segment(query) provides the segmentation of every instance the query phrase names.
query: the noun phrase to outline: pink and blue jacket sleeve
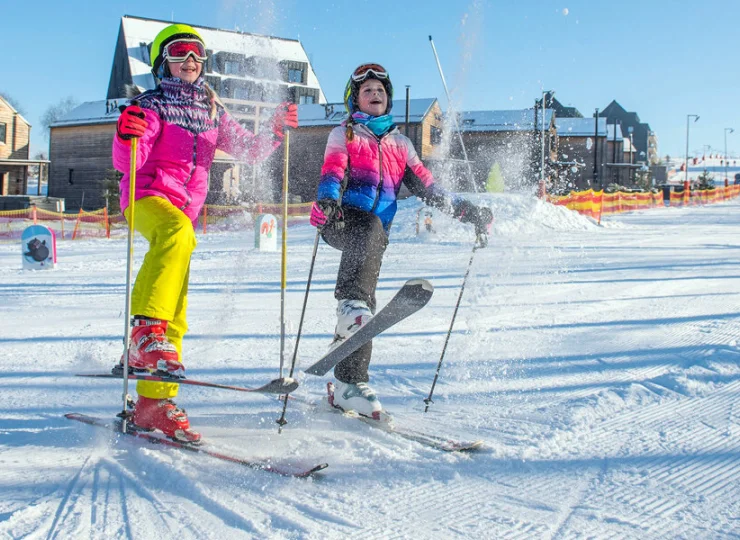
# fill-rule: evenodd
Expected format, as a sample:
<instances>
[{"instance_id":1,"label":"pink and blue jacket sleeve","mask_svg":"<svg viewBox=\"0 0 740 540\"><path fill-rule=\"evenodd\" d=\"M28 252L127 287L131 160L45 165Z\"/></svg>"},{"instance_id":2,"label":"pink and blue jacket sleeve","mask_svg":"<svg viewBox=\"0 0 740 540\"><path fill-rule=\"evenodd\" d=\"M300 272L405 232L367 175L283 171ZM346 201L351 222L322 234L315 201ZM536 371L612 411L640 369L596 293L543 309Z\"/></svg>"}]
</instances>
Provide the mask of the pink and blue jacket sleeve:
<instances>
[{"instance_id":1,"label":"pink and blue jacket sleeve","mask_svg":"<svg viewBox=\"0 0 740 540\"><path fill-rule=\"evenodd\" d=\"M438 208L449 213L451 206L451 198L449 194L435 184L432 173L423 164L410 140L408 142L407 165L415 177L404 181L410 192L420 198L427 204Z\"/></svg>"},{"instance_id":2,"label":"pink and blue jacket sleeve","mask_svg":"<svg viewBox=\"0 0 740 540\"><path fill-rule=\"evenodd\" d=\"M321 178L317 193L317 200L328 199L339 200L341 192L341 186L348 164L348 154L344 128L341 127L332 129L328 138L325 152L324 161L321 172Z\"/></svg>"}]
</instances>

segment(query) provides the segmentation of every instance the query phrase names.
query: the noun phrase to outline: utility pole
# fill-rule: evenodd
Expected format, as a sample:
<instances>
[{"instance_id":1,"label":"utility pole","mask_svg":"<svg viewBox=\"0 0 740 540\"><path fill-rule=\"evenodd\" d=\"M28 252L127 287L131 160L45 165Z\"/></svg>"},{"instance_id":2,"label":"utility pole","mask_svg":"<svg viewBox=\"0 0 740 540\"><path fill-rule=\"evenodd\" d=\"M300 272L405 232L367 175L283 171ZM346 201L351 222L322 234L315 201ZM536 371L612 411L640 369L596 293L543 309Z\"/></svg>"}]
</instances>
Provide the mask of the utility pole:
<instances>
[{"instance_id":1,"label":"utility pole","mask_svg":"<svg viewBox=\"0 0 740 540\"><path fill-rule=\"evenodd\" d=\"M599 110L598 108L595 109L594 138L594 151L593 174L593 184L595 188L598 188L598 180L599 182L598 173L598 132Z\"/></svg>"},{"instance_id":2,"label":"utility pole","mask_svg":"<svg viewBox=\"0 0 740 540\"><path fill-rule=\"evenodd\" d=\"M405 129L405 133L406 137L409 137L409 132L410 128L409 123L409 119L410 111L409 113L410 105L410 85L406 85L406 100Z\"/></svg>"},{"instance_id":3,"label":"utility pole","mask_svg":"<svg viewBox=\"0 0 740 540\"><path fill-rule=\"evenodd\" d=\"M727 133L733 133L735 129L731 128L724 128L724 154L725 176L725 181L729 182L727 169L728 167L728 162L727 139Z\"/></svg>"},{"instance_id":4,"label":"utility pole","mask_svg":"<svg viewBox=\"0 0 740 540\"><path fill-rule=\"evenodd\" d=\"M688 179L688 167L689 145L689 120L693 117L695 123L700 119L699 115L691 114L687 114L686 140L686 145L685 168L685 178L684 182L686 186L689 180Z\"/></svg>"}]
</instances>

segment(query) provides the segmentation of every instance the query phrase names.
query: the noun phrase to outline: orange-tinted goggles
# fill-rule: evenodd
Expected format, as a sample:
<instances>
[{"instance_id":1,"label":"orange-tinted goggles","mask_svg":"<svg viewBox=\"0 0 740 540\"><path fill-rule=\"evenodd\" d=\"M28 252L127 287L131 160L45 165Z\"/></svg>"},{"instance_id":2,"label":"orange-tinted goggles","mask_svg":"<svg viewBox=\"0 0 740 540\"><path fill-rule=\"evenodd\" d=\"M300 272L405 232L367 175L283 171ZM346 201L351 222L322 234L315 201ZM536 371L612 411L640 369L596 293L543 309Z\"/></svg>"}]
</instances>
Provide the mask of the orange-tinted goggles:
<instances>
[{"instance_id":1,"label":"orange-tinted goggles","mask_svg":"<svg viewBox=\"0 0 740 540\"><path fill-rule=\"evenodd\" d=\"M164 53L164 58L168 61L177 63L186 61L188 56L192 56L195 61L202 63L207 60L207 55L203 43L197 40L180 39L170 42L165 46Z\"/></svg>"},{"instance_id":2,"label":"orange-tinted goggles","mask_svg":"<svg viewBox=\"0 0 740 540\"><path fill-rule=\"evenodd\" d=\"M360 82L365 80L371 74L378 79L387 79L388 75L387 71L380 64L364 64L358 67L353 73L351 77L354 82Z\"/></svg>"}]
</instances>

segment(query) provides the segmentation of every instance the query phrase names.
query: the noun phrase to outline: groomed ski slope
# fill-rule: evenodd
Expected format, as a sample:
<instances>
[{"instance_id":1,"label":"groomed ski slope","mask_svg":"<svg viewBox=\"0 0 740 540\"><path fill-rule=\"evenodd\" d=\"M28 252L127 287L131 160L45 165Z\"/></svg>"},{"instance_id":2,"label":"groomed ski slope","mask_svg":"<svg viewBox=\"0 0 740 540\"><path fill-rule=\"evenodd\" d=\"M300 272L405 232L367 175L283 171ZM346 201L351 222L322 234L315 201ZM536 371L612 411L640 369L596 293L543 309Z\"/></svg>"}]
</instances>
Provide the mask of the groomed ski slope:
<instances>
[{"instance_id":1,"label":"groomed ski slope","mask_svg":"<svg viewBox=\"0 0 740 540\"><path fill-rule=\"evenodd\" d=\"M246 456L269 456L331 464L323 474L308 480L284 478L127 439L115 441L109 433L63 419L67 411L110 417L120 410L121 383L75 378L73 373L108 370L121 353L126 253L125 240L60 241L58 269L44 272L21 271L20 245L0 244L0 538L401 538L738 538L740 531L740 204L736 202L684 209L670 208L605 218L602 226L568 211L517 194L486 197L497 218L489 248L477 252L430 412L422 413L472 247L472 229L435 214L436 234L415 236L416 199L405 202L396 220L377 292L383 304L408 277L428 278L437 289L427 308L376 340L371 382L398 423L466 439L483 439L487 449L477 454L445 454L396 437L327 411L322 399L327 379L297 374L303 384L296 393L310 403L291 402L284 433L277 435L280 405L267 397L183 386L178 400L199 430L220 449ZM190 293L190 333L185 343L185 359L191 377L253 387L279 374L280 254L255 252L251 231L201 235L193 260ZM307 365L327 349L334 322L333 282L340 254L322 243L319 250L300 353L300 364ZM301 308L315 230L306 224L289 229L287 312L290 355ZM137 266L145 253L145 244L136 240Z\"/></svg>"}]
</instances>

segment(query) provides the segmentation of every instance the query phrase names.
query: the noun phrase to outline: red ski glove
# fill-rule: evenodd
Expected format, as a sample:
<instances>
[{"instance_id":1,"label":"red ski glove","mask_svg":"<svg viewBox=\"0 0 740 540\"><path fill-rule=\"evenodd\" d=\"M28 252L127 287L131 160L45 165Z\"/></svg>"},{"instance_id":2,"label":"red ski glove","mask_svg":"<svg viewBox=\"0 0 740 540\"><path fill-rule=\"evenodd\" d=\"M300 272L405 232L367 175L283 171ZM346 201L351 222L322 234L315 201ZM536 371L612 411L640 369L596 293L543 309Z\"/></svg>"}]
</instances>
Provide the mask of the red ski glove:
<instances>
[{"instance_id":1,"label":"red ski glove","mask_svg":"<svg viewBox=\"0 0 740 540\"><path fill-rule=\"evenodd\" d=\"M272 132L281 140L284 136L284 131L286 127L294 128L298 127L298 122L297 105L287 102L282 102L276 109L272 121Z\"/></svg>"},{"instance_id":2,"label":"red ski glove","mask_svg":"<svg viewBox=\"0 0 740 540\"><path fill-rule=\"evenodd\" d=\"M135 137L140 137L144 135L149 123L145 120L145 116L141 108L137 105L132 105L125 108L122 112L118 120L117 129L117 136L126 144L130 144L130 140Z\"/></svg>"}]
</instances>

